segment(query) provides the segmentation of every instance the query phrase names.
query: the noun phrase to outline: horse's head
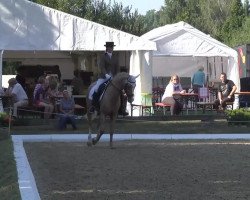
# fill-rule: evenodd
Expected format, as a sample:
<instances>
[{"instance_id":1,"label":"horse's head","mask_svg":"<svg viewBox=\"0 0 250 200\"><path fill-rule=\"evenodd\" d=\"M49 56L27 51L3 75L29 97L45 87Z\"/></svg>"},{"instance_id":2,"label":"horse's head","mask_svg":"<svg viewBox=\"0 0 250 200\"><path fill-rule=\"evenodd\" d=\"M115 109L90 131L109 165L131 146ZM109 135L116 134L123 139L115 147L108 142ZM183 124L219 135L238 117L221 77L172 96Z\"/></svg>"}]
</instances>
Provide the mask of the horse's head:
<instances>
[{"instance_id":1,"label":"horse's head","mask_svg":"<svg viewBox=\"0 0 250 200\"><path fill-rule=\"evenodd\" d=\"M134 90L136 86L136 78L140 75L135 76L129 75L128 79L127 80L127 84L126 82L125 87L124 89L126 94L128 98L128 102L131 103L134 101Z\"/></svg>"}]
</instances>

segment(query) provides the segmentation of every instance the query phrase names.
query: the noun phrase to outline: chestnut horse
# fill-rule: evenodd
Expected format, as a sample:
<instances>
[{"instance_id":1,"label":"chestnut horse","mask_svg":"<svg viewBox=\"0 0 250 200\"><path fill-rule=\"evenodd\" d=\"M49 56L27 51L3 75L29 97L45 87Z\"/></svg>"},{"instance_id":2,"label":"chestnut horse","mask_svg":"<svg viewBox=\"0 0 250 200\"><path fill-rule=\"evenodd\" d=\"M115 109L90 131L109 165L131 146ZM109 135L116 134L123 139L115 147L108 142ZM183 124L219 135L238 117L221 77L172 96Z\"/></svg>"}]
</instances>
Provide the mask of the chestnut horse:
<instances>
[{"instance_id":1,"label":"chestnut horse","mask_svg":"<svg viewBox=\"0 0 250 200\"><path fill-rule=\"evenodd\" d=\"M121 103L121 95L124 91L125 92L128 98L128 103L132 103L134 99L134 91L136 84L136 79L139 75L135 77L125 72L121 72L116 75L107 86L105 93L104 93L100 102L99 128L99 132L97 133L96 137L92 138L93 126L93 114L89 112L89 108L91 107L91 101L87 97L87 116L89 128L88 143L87 141L88 146L91 146L96 144L104 133L104 125L106 117L109 117L110 121L110 148L113 148L113 135L114 131L115 121L117 117L119 108ZM91 89L94 85L96 83L94 83L90 85L86 96L89 97L89 93Z\"/></svg>"}]
</instances>

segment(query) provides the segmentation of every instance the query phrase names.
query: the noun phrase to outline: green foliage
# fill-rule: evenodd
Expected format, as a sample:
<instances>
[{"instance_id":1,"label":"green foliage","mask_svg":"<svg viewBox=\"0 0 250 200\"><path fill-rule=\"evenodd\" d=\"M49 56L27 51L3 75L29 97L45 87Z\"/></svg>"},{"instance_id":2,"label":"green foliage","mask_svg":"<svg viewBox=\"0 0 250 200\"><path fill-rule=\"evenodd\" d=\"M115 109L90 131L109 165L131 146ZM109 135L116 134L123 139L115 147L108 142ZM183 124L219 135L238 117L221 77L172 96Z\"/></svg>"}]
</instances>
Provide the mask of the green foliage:
<instances>
[{"instance_id":1,"label":"green foliage","mask_svg":"<svg viewBox=\"0 0 250 200\"><path fill-rule=\"evenodd\" d=\"M250 127L250 110L241 108L239 109L231 110L227 110L226 112L227 118L229 122L229 124L242 125L249 125Z\"/></svg>"},{"instance_id":2,"label":"green foliage","mask_svg":"<svg viewBox=\"0 0 250 200\"><path fill-rule=\"evenodd\" d=\"M4 61L3 64L3 75L12 74L16 74L16 70L21 64L21 62L14 62Z\"/></svg>"},{"instance_id":3,"label":"green foliage","mask_svg":"<svg viewBox=\"0 0 250 200\"><path fill-rule=\"evenodd\" d=\"M4 112L0 112L0 126L8 126L9 122L10 119L8 114Z\"/></svg>"},{"instance_id":4,"label":"green foliage","mask_svg":"<svg viewBox=\"0 0 250 200\"><path fill-rule=\"evenodd\" d=\"M241 28L244 21L245 16L244 13L243 6L241 2L241 0L233 0L230 10L231 11L230 14L229 19L228 17L226 21L223 25L222 32L223 30L224 37L224 41L228 43L230 43L230 41L233 37L234 38L233 32L234 32L240 29Z\"/></svg>"}]
</instances>

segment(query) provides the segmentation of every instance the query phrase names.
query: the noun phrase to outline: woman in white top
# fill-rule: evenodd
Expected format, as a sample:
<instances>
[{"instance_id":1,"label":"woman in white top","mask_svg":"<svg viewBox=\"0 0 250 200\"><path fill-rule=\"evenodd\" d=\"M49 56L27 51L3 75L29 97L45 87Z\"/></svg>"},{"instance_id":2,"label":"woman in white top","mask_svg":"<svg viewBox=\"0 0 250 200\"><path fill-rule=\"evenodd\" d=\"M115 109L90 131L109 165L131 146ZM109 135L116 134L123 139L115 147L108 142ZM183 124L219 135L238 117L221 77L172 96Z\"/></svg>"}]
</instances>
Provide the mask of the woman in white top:
<instances>
[{"instance_id":1,"label":"woman in white top","mask_svg":"<svg viewBox=\"0 0 250 200\"><path fill-rule=\"evenodd\" d=\"M183 106L182 105L177 99L179 98L173 95L184 93L185 93L185 90L183 90L182 86L181 86L179 78L177 75L173 75L170 80L168 85L167 85L164 93L162 97L162 102L166 104L171 104L170 111L172 116L173 115L178 115L181 111Z\"/></svg>"}]
</instances>

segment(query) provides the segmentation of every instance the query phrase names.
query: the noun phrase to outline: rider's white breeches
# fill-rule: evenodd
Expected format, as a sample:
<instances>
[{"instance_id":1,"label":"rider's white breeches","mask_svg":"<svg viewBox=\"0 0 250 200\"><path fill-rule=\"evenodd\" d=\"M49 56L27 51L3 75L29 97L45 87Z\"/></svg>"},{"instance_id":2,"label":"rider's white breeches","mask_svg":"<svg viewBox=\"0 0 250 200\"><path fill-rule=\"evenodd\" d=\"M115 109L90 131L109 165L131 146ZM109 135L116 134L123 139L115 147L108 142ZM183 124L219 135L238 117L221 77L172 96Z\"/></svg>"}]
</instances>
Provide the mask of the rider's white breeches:
<instances>
[{"instance_id":1,"label":"rider's white breeches","mask_svg":"<svg viewBox=\"0 0 250 200\"><path fill-rule=\"evenodd\" d=\"M106 79L99 78L96 83L91 89L89 93L89 97L88 97L91 101L93 98L94 91L95 92L97 92L100 85L109 79L110 78L104 78Z\"/></svg>"}]
</instances>

